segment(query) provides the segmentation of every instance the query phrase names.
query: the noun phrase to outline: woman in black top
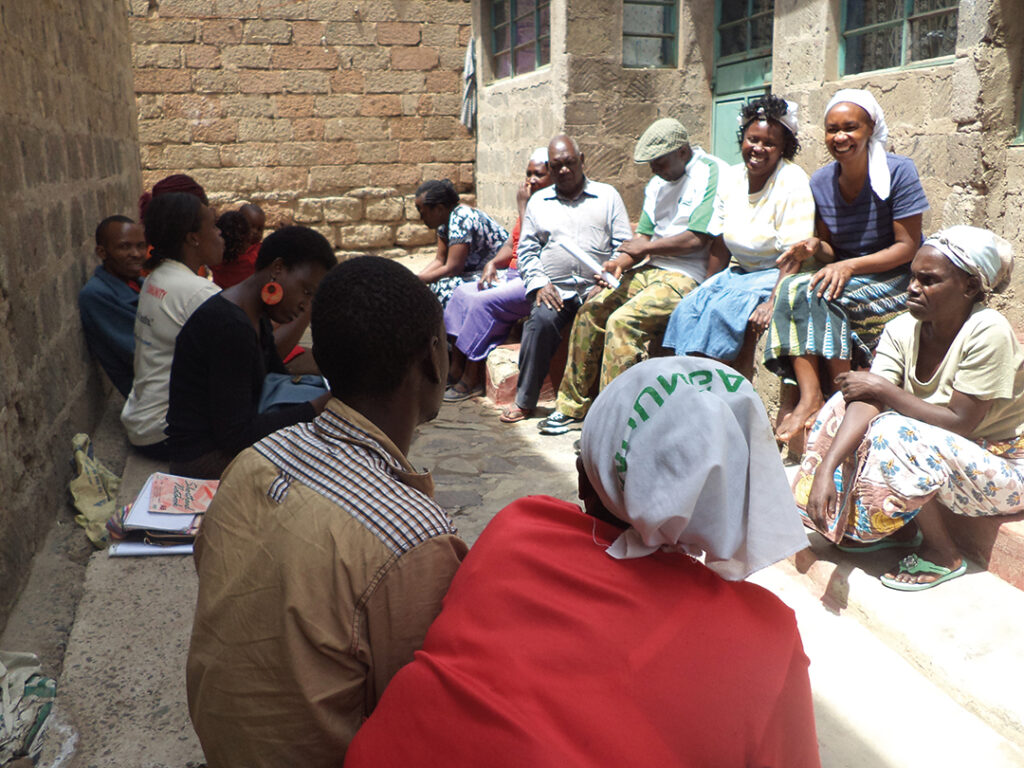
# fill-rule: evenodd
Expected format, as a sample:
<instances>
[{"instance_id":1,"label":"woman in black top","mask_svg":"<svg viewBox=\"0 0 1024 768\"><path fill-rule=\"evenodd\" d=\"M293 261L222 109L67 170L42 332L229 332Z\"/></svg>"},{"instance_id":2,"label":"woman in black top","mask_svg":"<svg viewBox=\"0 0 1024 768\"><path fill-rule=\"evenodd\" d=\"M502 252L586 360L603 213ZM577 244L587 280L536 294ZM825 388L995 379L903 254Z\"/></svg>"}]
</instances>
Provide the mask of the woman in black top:
<instances>
[{"instance_id":1,"label":"woman in black top","mask_svg":"<svg viewBox=\"0 0 1024 768\"><path fill-rule=\"evenodd\" d=\"M205 301L186 322L177 339L171 373L167 431L172 473L193 477L218 478L237 453L279 428L313 419L325 406L330 396L329 391L313 400L290 405L271 412L259 413L260 395L267 373L288 373L275 346L272 323L288 323L305 312L321 279L337 262L328 240L311 229L294 226L275 231L262 244L253 275Z\"/></svg>"}]
</instances>

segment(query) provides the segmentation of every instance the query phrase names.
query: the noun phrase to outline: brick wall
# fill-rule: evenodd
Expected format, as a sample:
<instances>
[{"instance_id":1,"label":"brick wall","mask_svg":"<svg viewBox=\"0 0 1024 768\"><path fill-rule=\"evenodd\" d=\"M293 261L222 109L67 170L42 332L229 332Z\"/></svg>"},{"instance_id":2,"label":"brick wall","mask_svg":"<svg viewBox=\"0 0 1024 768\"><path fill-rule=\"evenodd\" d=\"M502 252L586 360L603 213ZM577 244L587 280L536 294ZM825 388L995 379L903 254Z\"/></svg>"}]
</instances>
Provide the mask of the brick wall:
<instances>
[{"instance_id":1,"label":"brick wall","mask_svg":"<svg viewBox=\"0 0 1024 768\"><path fill-rule=\"evenodd\" d=\"M92 428L105 398L99 373L88 357L78 322L76 294L94 267L92 232L98 220L113 212L131 213L140 187L127 22L123 7L108 0L78 0L71 4L50 0L0 0L0 331L0 629L25 577L31 557L57 510L64 508L72 434Z\"/></svg>"},{"instance_id":2,"label":"brick wall","mask_svg":"<svg viewBox=\"0 0 1024 768\"><path fill-rule=\"evenodd\" d=\"M458 120L461 103L461 73L470 30L470 3L455 0L128 0L132 38L144 184L148 185L173 172L188 172L202 182L219 208L245 201L258 202L267 212L270 225L291 222L309 225L323 232L339 250L397 255L433 242L433 234L421 224L408 196L426 178L450 178L463 193L473 190L475 141Z\"/></svg>"}]
</instances>

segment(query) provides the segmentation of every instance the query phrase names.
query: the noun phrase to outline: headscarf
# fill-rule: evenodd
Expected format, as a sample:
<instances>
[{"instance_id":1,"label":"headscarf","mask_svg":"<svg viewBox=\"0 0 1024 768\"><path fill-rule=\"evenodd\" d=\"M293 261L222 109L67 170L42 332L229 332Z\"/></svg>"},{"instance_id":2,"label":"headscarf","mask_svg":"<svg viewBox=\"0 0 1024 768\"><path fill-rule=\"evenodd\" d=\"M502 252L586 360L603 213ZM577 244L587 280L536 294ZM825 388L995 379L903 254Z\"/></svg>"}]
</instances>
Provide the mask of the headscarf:
<instances>
[{"instance_id":1,"label":"headscarf","mask_svg":"<svg viewBox=\"0 0 1024 768\"><path fill-rule=\"evenodd\" d=\"M605 551L617 560L642 557L664 548L706 557L705 564L724 578L735 581L805 548L808 544L764 407L749 382L729 367L707 358L677 356L653 359L634 366L616 378L598 396L584 421L580 455L586 474L608 511L631 526Z\"/></svg>"},{"instance_id":2,"label":"headscarf","mask_svg":"<svg viewBox=\"0 0 1024 768\"><path fill-rule=\"evenodd\" d=\"M891 190L891 177L886 156L886 147L889 136L882 108L871 93L862 89L840 89L826 105L825 116L838 103L852 103L862 108L874 123L873 131L868 143L868 169L869 181L873 190L881 200L888 200Z\"/></svg>"},{"instance_id":3,"label":"headscarf","mask_svg":"<svg viewBox=\"0 0 1024 768\"><path fill-rule=\"evenodd\" d=\"M747 125L753 122L775 119L787 129L794 137L798 137L799 127L798 112L799 108L798 104L789 100L784 100L788 110L782 115L777 118L770 118L763 107L759 108L757 114L744 125L744 121L742 111L737 117L737 122L741 128L745 129Z\"/></svg>"},{"instance_id":4,"label":"headscarf","mask_svg":"<svg viewBox=\"0 0 1024 768\"><path fill-rule=\"evenodd\" d=\"M984 293L1001 292L1008 284L1013 270L1013 256L1011 243L985 229L964 225L957 225L942 230L928 237L923 244L939 250L956 266L966 273L979 278Z\"/></svg>"},{"instance_id":5,"label":"headscarf","mask_svg":"<svg viewBox=\"0 0 1024 768\"><path fill-rule=\"evenodd\" d=\"M537 147L529 157L528 163L542 164L547 165L548 161L548 151L547 147Z\"/></svg>"},{"instance_id":6,"label":"headscarf","mask_svg":"<svg viewBox=\"0 0 1024 768\"><path fill-rule=\"evenodd\" d=\"M144 221L146 209L152 198L164 194L175 192L191 194L198 198L205 205L209 205L205 189L193 178L185 174L174 174L163 179L154 185L152 192L144 192L139 199L139 220Z\"/></svg>"}]
</instances>

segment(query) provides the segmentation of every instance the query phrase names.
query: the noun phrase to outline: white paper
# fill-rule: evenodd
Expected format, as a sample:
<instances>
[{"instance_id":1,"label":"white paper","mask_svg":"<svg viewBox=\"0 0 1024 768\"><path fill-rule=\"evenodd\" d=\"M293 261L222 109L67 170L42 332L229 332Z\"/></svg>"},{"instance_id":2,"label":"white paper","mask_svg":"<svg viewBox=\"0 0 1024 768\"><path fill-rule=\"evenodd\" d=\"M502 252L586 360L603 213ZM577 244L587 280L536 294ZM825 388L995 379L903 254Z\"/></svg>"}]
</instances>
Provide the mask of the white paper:
<instances>
[{"instance_id":1,"label":"white paper","mask_svg":"<svg viewBox=\"0 0 1024 768\"><path fill-rule=\"evenodd\" d=\"M193 544L160 545L137 541L119 541L111 544L107 549L109 557L161 556L170 555L189 555L193 553Z\"/></svg>"},{"instance_id":2,"label":"white paper","mask_svg":"<svg viewBox=\"0 0 1024 768\"><path fill-rule=\"evenodd\" d=\"M553 240L553 244L559 246L585 266L590 269L592 274L601 274L604 281L614 289L619 287L619 280L609 273L602 270L600 263L595 260L592 256L572 242L560 240Z\"/></svg>"},{"instance_id":3,"label":"white paper","mask_svg":"<svg viewBox=\"0 0 1024 768\"><path fill-rule=\"evenodd\" d=\"M196 517L191 515L153 513L149 511L150 497L153 479L151 474L136 498L125 518L123 526L125 530L149 530L173 533L187 533L192 527Z\"/></svg>"}]
</instances>

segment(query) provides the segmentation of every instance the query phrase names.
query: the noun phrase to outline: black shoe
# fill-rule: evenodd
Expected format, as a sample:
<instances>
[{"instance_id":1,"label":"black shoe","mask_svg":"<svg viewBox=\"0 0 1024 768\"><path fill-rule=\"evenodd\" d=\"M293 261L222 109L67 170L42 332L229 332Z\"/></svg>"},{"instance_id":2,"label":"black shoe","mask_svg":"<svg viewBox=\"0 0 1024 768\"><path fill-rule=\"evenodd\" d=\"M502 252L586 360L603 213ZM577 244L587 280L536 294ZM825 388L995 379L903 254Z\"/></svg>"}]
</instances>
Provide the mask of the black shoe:
<instances>
[{"instance_id":1,"label":"black shoe","mask_svg":"<svg viewBox=\"0 0 1024 768\"><path fill-rule=\"evenodd\" d=\"M560 435L568 433L572 429L577 428L576 425L582 425L583 418L576 418L562 414L561 412L555 411L551 415L544 419L539 423L539 431L545 435Z\"/></svg>"}]
</instances>

